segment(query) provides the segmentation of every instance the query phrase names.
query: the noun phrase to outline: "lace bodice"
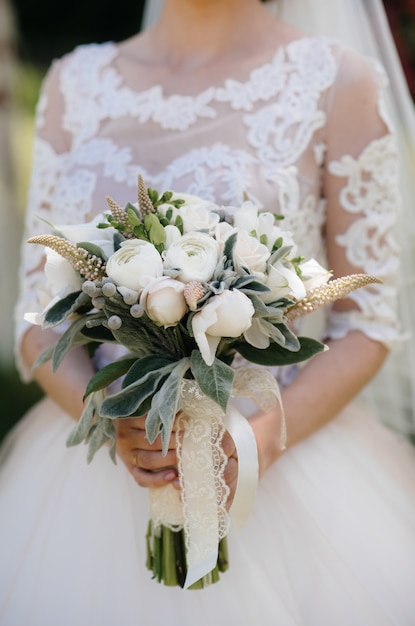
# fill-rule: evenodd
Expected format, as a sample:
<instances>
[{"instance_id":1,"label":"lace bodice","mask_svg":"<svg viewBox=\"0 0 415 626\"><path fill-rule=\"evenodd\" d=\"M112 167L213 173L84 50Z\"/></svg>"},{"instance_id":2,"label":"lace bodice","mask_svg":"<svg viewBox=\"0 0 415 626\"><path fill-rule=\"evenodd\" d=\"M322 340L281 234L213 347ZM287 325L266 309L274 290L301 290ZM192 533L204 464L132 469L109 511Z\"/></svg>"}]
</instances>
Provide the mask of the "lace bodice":
<instances>
[{"instance_id":1,"label":"lace bodice","mask_svg":"<svg viewBox=\"0 0 415 626\"><path fill-rule=\"evenodd\" d=\"M52 65L43 86L38 106L33 168L25 236L46 232L43 219L56 224L79 223L106 209L105 196L110 195L120 204L135 200L137 175L141 173L149 187L193 193L226 205L239 205L246 194L263 208L284 215L282 227L293 232L301 254L326 262L336 275L366 270L384 279L384 285L354 292L352 309L341 312L335 304L327 320L326 336L340 337L356 327L375 339L388 343L396 337L394 276L398 255L392 233L399 198L396 149L385 117L381 94L386 79L379 68L326 38L303 38L278 48L271 59L243 74L193 93L191 84L186 94L166 93L160 85L135 85L120 71L118 44L108 43L82 46ZM24 311L41 309L43 273L40 269L44 249L23 243L21 293L16 312L17 344L25 328Z\"/></svg>"}]
</instances>

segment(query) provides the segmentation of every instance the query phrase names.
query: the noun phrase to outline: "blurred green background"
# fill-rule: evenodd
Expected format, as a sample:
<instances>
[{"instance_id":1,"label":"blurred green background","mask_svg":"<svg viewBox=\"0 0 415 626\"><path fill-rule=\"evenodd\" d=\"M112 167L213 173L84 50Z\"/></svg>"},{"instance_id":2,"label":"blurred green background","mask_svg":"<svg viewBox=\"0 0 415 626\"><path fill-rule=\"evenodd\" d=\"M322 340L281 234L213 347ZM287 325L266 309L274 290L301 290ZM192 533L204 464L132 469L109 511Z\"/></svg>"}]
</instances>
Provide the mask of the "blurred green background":
<instances>
[{"instance_id":1,"label":"blurred green background","mask_svg":"<svg viewBox=\"0 0 415 626\"><path fill-rule=\"evenodd\" d=\"M93 41L121 40L132 35L140 29L144 3L136 0L91 0L85 1L73 0L69 3L62 3L55 0L0 0L0 203L1 217L0 240L0 279L3 297L0 308L0 395L1 401L0 440L24 413L42 394L35 383L23 385L14 366L12 342L13 328L13 309L17 288L17 273L19 250L31 165L34 112L42 79L52 60L71 50L76 45ZM385 0L385 5L411 91L415 98L415 0Z\"/></svg>"}]
</instances>

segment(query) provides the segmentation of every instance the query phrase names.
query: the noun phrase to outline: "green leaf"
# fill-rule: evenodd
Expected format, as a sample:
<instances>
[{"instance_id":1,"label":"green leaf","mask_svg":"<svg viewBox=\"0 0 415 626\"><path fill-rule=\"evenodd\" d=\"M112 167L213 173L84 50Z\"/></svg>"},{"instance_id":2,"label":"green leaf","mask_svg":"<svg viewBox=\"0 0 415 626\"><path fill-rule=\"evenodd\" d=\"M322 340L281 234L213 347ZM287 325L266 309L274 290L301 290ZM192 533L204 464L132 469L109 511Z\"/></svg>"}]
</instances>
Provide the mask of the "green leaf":
<instances>
[{"instance_id":1,"label":"green leaf","mask_svg":"<svg viewBox=\"0 0 415 626\"><path fill-rule=\"evenodd\" d=\"M79 248L85 249L91 256L95 256L102 259L104 261L108 260L107 259L106 255L100 247L90 242L79 242L75 245Z\"/></svg>"},{"instance_id":2,"label":"green leaf","mask_svg":"<svg viewBox=\"0 0 415 626\"><path fill-rule=\"evenodd\" d=\"M33 370L47 362L52 359L54 350L56 345L56 343L47 348L41 353L32 366L32 370Z\"/></svg>"},{"instance_id":3,"label":"green leaf","mask_svg":"<svg viewBox=\"0 0 415 626\"><path fill-rule=\"evenodd\" d=\"M224 256L228 259L233 261L233 250L237 240L237 233L234 233L228 237L225 242L223 253Z\"/></svg>"},{"instance_id":4,"label":"green leaf","mask_svg":"<svg viewBox=\"0 0 415 626\"><path fill-rule=\"evenodd\" d=\"M77 291L69 294L54 304L47 312L45 316L45 322L42 327L45 328L50 328L56 326L64 321L85 299L85 294L81 291Z\"/></svg>"},{"instance_id":5,"label":"green leaf","mask_svg":"<svg viewBox=\"0 0 415 626\"><path fill-rule=\"evenodd\" d=\"M174 366L175 362L166 357L155 355L150 355L138 359L136 357L123 382L123 389L136 381L144 378L148 373L161 370L165 367L170 365Z\"/></svg>"},{"instance_id":6,"label":"green leaf","mask_svg":"<svg viewBox=\"0 0 415 626\"><path fill-rule=\"evenodd\" d=\"M101 406L100 411L101 415L110 418L115 419L121 417L128 417L134 415L138 408L144 400L155 393L162 378L168 375L175 366L174 363L158 370L149 372L144 376L137 380L133 383L119 391L106 397Z\"/></svg>"},{"instance_id":7,"label":"green leaf","mask_svg":"<svg viewBox=\"0 0 415 626\"><path fill-rule=\"evenodd\" d=\"M265 349L258 349L244 342L237 342L231 345L238 352L247 360L260 365L269 366L277 366L289 365L301 362L326 349L325 345L318 341L307 337L299 337L300 349L294 352L287 349L274 343Z\"/></svg>"},{"instance_id":8,"label":"green leaf","mask_svg":"<svg viewBox=\"0 0 415 626\"><path fill-rule=\"evenodd\" d=\"M250 299L254 307L255 311L255 317L268 317L270 313L267 306L264 302L260 297L253 293L250 293L248 296Z\"/></svg>"},{"instance_id":9,"label":"green leaf","mask_svg":"<svg viewBox=\"0 0 415 626\"><path fill-rule=\"evenodd\" d=\"M140 224L134 227L133 230L135 236L140 239L148 242L149 240L144 224L140 223Z\"/></svg>"},{"instance_id":10,"label":"green leaf","mask_svg":"<svg viewBox=\"0 0 415 626\"><path fill-rule=\"evenodd\" d=\"M130 204L126 205L126 210L128 217L129 224L133 227L140 225L142 223L138 212L134 206Z\"/></svg>"},{"instance_id":11,"label":"green leaf","mask_svg":"<svg viewBox=\"0 0 415 626\"><path fill-rule=\"evenodd\" d=\"M111 383L125 374L138 359L135 357L125 357L114 362L110 363L106 366L100 369L89 381L85 391L84 398L88 397L91 393L104 388L111 384Z\"/></svg>"},{"instance_id":12,"label":"green leaf","mask_svg":"<svg viewBox=\"0 0 415 626\"><path fill-rule=\"evenodd\" d=\"M158 392L154 394L151 408L146 417L146 431L147 437L150 443L154 441L161 430L162 448L162 455L167 454L171 433L178 407L182 380L184 375L190 366L190 359L187 357L180 360L175 366Z\"/></svg>"},{"instance_id":13,"label":"green leaf","mask_svg":"<svg viewBox=\"0 0 415 626\"><path fill-rule=\"evenodd\" d=\"M207 365L198 350L194 350L191 355L191 371L202 392L220 406L225 414L231 394L234 375L234 370L229 366L220 360L216 358L211 366Z\"/></svg>"},{"instance_id":14,"label":"green leaf","mask_svg":"<svg viewBox=\"0 0 415 626\"><path fill-rule=\"evenodd\" d=\"M106 444L109 439L107 432L106 424L106 420L99 415L97 419L96 427L92 432L91 430L91 435L88 439L88 444L87 464L91 463L95 454L102 446Z\"/></svg>"},{"instance_id":15,"label":"green leaf","mask_svg":"<svg viewBox=\"0 0 415 626\"><path fill-rule=\"evenodd\" d=\"M86 440L89 436L92 425L96 409L95 406L94 397L91 397L88 401L84 408L83 412L78 422L75 427L71 432L66 442L66 447L71 447L79 444Z\"/></svg>"},{"instance_id":16,"label":"green leaf","mask_svg":"<svg viewBox=\"0 0 415 626\"><path fill-rule=\"evenodd\" d=\"M93 342L108 343L118 343L112 334L111 330L102 325L98 325L91 328L84 326L80 331L87 341ZM105 314L101 319L106 319Z\"/></svg>"},{"instance_id":17,"label":"green leaf","mask_svg":"<svg viewBox=\"0 0 415 626\"><path fill-rule=\"evenodd\" d=\"M81 335L81 330L85 324L85 317L82 317L72 322L71 326L65 331L56 344L53 355L52 362L52 367L54 372L57 370L67 352L72 348L78 345L83 345L88 341L85 337Z\"/></svg>"},{"instance_id":18,"label":"green leaf","mask_svg":"<svg viewBox=\"0 0 415 626\"><path fill-rule=\"evenodd\" d=\"M166 234L164 229L156 215L151 213L146 215L144 219L145 226L149 234L150 241L156 246L163 244L164 246L166 239Z\"/></svg>"}]
</instances>

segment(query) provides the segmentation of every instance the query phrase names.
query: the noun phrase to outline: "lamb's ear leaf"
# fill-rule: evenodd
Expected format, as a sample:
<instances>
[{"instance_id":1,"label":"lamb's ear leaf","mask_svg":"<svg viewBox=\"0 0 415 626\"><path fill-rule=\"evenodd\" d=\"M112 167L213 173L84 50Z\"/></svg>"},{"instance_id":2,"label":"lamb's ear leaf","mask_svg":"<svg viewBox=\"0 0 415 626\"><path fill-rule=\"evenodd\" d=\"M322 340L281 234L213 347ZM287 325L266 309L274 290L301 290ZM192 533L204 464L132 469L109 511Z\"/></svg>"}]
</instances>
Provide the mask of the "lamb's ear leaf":
<instances>
[{"instance_id":1,"label":"lamb's ear leaf","mask_svg":"<svg viewBox=\"0 0 415 626\"><path fill-rule=\"evenodd\" d=\"M137 361L137 357L125 357L109 364L97 371L89 381L85 391L84 399L93 392L105 388L113 382L128 372L132 365Z\"/></svg>"},{"instance_id":2,"label":"lamb's ear leaf","mask_svg":"<svg viewBox=\"0 0 415 626\"><path fill-rule=\"evenodd\" d=\"M54 350L56 345L55 343L47 348L41 353L32 366L32 370L33 370L47 362L52 359Z\"/></svg>"},{"instance_id":3,"label":"lamb's ear leaf","mask_svg":"<svg viewBox=\"0 0 415 626\"><path fill-rule=\"evenodd\" d=\"M43 328L50 328L56 326L61 323L80 306L90 301L89 297L81 291L76 291L70 293L66 296L55 303L46 313L44 322L42 325Z\"/></svg>"},{"instance_id":4,"label":"lamb's ear leaf","mask_svg":"<svg viewBox=\"0 0 415 626\"><path fill-rule=\"evenodd\" d=\"M232 386L234 378L234 370L228 365L222 361L216 358L211 366L207 365L201 354L198 350L193 350L191 357L191 371L202 392L220 406L224 413L226 413L229 400L231 396Z\"/></svg>"},{"instance_id":5,"label":"lamb's ear leaf","mask_svg":"<svg viewBox=\"0 0 415 626\"><path fill-rule=\"evenodd\" d=\"M173 369L160 388L154 395L151 406L146 418L146 431L147 437L151 444L161 431L162 447L162 453L164 456L167 452L170 438L180 399L181 383L184 376L190 365L190 357L185 357L175 364Z\"/></svg>"},{"instance_id":6,"label":"lamb's ear leaf","mask_svg":"<svg viewBox=\"0 0 415 626\"><path fill-rule=\"evenodd\" d=\"M237 342L231 346L247 360L254 363L265 366L282 365L289 365L298 363L307 360L316 354L327 349L326 345L318 341L307 337L299 337L300 348L296 351L291 351L275 343L271 343L269 347L265 349L258 349L244 342Z\"/></svg>"}]
</instances>

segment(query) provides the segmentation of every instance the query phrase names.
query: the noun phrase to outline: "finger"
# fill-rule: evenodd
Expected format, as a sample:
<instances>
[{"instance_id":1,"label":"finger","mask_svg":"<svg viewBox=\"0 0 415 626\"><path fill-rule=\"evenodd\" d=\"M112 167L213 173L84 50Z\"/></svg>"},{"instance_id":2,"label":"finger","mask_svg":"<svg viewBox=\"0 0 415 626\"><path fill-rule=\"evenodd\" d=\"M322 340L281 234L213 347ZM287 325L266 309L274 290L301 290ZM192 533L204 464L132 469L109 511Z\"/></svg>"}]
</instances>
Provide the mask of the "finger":
<instances>
[{"instance_id":1,"label":"finger","mask_svg":"<svg viewBox=\"0 0 415 626\"><path fill-rule=\"evenodd\" d=\"M236 459L234 458L230 458L228 462L224 471L224 478L227 485L229 486L232 482L237 480L238 474L238 463Z\"/></svg>"},{"instance_id":2,"label":"finger","mask_svg":"<svg viewBox=\"0 0 415 626\"><path fill-rule=\"evenodd\" d=\"M147 450L154 450L161 451L163 447L161 436L157 436L154 442L150 443L146 435L145 430L136 427L124 422L124 420L118 419L116 424L117 438L121 445L128 444L130 448L141 448ZM172 450L175 449L176 445L175 437L173 436L169 439L168 449ZM129 419L125 421L130 421Z\"/></svg>"},{"instance_id":3,"label":"finger","mask_svg":"<svg viewBox=\"0 0 415 626\"><path fill-rule=\"evenodd\" d=\"M149 472L138 467L134 466L131 473L136 481L141 487L150 488L156 488L164 486L174 481L177 477L177 471L173 468L157 472Z\"/></svg>"},{"instance_id":4,"label":"finger","mask_svg":"<svg viewBox=\"0 0 415 626\"><path fill-rule=\"evenodd\" d=\"M155 451L139 449L134 449L132 452L133 464L141 469L148 471L157 471L169 467L177 466L177 458L175 450L170 450L166 455L162 455L159 451Z\"/></svg>"},{"instance_id":5,"label":"finger","mask_svg":"<svg viewBox=\"0 0 415 626\"><path fill-rule=\"evenodd\" d=\"M233 439L228 431L226 431L222 439L221 445L223 450L225 454L228 458L233 457L237 458L237 456L235 444Z\"/></svg>"},{"instance_id":6,"label":"finger","mask_svg":"<svg viewBox=\"0 0 415 626\"><path fill-rule=\"evenodd\" d=\"M229 510L232 505L235 495L237 484L237 480L235 479L228 485L230 489L230 491L226 505L226 508L229 512Z\"/></svg>"}]
</instances>

